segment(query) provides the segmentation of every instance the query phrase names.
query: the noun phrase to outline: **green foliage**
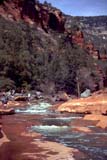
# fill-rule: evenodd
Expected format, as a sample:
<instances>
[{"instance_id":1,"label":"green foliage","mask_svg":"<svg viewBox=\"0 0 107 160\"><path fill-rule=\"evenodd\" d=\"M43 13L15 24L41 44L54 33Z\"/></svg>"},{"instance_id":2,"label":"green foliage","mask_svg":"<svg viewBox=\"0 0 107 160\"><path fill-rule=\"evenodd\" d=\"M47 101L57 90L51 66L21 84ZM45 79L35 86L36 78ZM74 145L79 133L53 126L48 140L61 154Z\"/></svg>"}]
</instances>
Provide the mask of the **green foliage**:
<instances>
[{"instance_id":1,"label":"green foliage","mask_svg":"<svg viewBox=\"0 0 107 160\"><path fill-rule=\"evenodd\" d=\"M59 54L57 58L57 60L55 60L55 63L53 66L55 67L56 66L56 70L55 70L54 74L55 80L59 86L60 87L63 89L70 90L73 92L75 91L77 86L76 85L77 82L76 79L79 74L79 70L84 67L92 69L95 66L91 65L93 64L92 61L91 57L89 57L85 51L78 47L72 48L70 44L68 43L63 44L63 42L60 47L60 51ZM55 64L57 64L57 67L56 65Z\"/></svg>"},{"instance_id":2,"label":"green foliage","mask_svg":"<svg viewBox=\"0 0 107 160\"><path fill-rule=\"evenodd\" d=\"M38 89L42 89L40 84L46 84L48 87L48 83L51 82L50 84L55 85L56 90L64 90L68 91L75 92L76 88L76 78L79 72L82 67L91 68L93 67L93 63L92 59L88 56L86 52L76 46L73 49L69 42L65 42L65 35L57 33L53 33L47 34L42 31L38 30L34 27L29 27L28 25L21 22L18 24L14 22L9 22L0 17L0 73L0 77L2 77L2 82L0 88L4 88L9 85L11 89L13 86L25 88L26 90L40 88Z\"/></svg>"},{"instance_id":3,"label":"green foliage","mask_svg":"<svg viewBox=\"0 0 107 160\"><path fill-rule=\"evenodd\" d=\"M8 78L0 77L0 89L11 90L9 89L15 88L14 80L13 82L12 80Z\"/></svg>"}]
</instances>

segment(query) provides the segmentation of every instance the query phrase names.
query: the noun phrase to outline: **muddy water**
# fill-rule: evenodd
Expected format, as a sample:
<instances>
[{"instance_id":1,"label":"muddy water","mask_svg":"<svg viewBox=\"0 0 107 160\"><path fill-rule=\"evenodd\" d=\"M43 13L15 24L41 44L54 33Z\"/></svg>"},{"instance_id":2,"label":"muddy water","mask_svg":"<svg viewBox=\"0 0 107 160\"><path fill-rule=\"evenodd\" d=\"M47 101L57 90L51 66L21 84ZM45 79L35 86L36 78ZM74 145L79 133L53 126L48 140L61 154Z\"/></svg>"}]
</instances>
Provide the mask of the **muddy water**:
<instances>
[{"instance_id":1,"label":"muddy water","mask_svg":"<svg viewBox=\"0 0 107 160\"><path fill-rule=\"evenodd\" d=\"M62 144L66 146L73 147L78 149L87 155L87 156L86 160L106 160L107 158L107 130L103 130L95 127L94 123L82 120L82 116L80 115L69 114L67 113L62 114L49 110L50 104L48 103L40 102L38 104L23 108L16 109L16 113L15 115L7 116L2 118L2 122L4 127L4 129L8 136L11 141L10 143L6 144L4 144L0 150L0 154L1 158L0 160L27 160L27 159L23 157L21 153L28 152L31 144L31 152L35 152L35 146L32 146L31 143L33 141L43 140L54 141ZM90 129L93 131L89 133L81 132L74 128L78 126L86 126ZM36 146L37 159L42 160L41 156L42 154L43 149ZM32 136L32 133L35 133L35 136ZM44 159L45 160L45 156Z\"/></svg>"}]
</instances>

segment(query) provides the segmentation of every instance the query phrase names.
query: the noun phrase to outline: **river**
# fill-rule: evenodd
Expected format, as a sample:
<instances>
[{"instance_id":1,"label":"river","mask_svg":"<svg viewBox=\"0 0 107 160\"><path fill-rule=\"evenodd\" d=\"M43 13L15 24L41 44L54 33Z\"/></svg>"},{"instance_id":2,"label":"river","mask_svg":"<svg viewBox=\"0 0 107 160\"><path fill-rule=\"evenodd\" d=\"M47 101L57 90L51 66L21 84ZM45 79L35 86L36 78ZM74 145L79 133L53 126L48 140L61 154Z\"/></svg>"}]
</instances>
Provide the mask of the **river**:
<instances>
[{"instance_id":1,"label":"river","mask_svg":"<svg viewBox=\"0 0 107 160\"><path fill-rule=\"evenodd\" d=\"M70 147L78 149L86 155L88 157L83 159L86 160L106 160L107 158L107 130L105 130L95 127L94 122L87 121L83 121L82 119L83 115L78 114L62 113L56 112L50 109L51 104L50 104L46 102L38 102L38 104L33 104L29 106L27 106L23 108L17 108L16 110L16 114L14 115L4 116L2 119L4 130L9 137L10 141L11 140L8 144L4 144L0 151L1 158L0 160L18 160L22 158L22 157L18 156L21 151L22 150L27 151L28 149L28 145L30 145L31 139L30 134L33 133L37 134L36 138L33 138L33 141L47 141L56 142L64 145ZM74 128L78 126L86 126L93 132L80 132ZM21 133L25 134L25 130L29 135L27 138L23 137L23 139L20 134ZM42 160L42 158L40 158L40 154L39 154L37 159ZM38 146L35 150L39 150ZM26 158L22 160L30 160ZM34 151L34 148L30 149ZM82 160L81 156L79 160Z\"/></svg>"}]
</instances>

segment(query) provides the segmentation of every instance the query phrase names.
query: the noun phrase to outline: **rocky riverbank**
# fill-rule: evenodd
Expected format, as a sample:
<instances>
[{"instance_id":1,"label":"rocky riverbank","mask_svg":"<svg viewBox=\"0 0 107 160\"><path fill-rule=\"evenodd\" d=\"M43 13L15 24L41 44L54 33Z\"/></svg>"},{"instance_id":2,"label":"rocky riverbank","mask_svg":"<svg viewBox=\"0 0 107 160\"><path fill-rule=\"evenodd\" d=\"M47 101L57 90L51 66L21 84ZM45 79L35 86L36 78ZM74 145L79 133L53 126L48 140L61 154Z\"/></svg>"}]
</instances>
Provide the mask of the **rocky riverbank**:
<instances>
[{"instance_id":1,"label":"rocky riverbank","mask_svg":"<svg viewBox=\"0 0 107 160\"><path fill-rule=\"evenodd\" d=\"M86 119L89 120L93 120L97 121L96 125L102 128L107 128L107 91L105 88L105 90L97 92L93 94L89 97L87 98L71 99L68 101L58 106L57 111L61 112L65 112L76 113L87 115L83 118L86 120ZM91 114L89 115L86 114Z\"/></svg>"}]
</instances>

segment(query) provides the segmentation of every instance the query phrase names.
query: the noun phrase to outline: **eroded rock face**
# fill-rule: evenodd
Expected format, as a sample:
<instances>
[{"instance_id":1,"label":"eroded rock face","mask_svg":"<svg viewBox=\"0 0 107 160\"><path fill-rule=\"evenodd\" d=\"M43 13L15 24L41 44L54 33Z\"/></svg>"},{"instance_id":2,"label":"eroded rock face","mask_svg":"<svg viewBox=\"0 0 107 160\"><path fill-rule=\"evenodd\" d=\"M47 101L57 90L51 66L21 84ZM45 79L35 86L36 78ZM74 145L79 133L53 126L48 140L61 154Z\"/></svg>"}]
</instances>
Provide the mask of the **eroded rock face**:
<instances>
[{"instance_id":1,"label":"eroded rock face","mask_svg":"<svg viewBox=\"0 0 107 160\"><path fill-rule=\"evenodd\" d=\"M40 9L40 4L34 0L24 0L21 4L20 2L21 9L22 9L20 13L21 13L21 18L25 20L26 22L27 18L28 18L34 22L35 22L39 23L40 19L40 13L39 15Z\"/></svg>"},{"instance_id":2,"label":"eroded rock face","mask_svg":"<svg viewBox=\"0 0 107 160\"><path fill-rule=\"evenodd\" d=\"M79 30L75 31L74 36L73 34L72 39L73 43L79 45L82 49L84 45L84 39L83 32L78 29Z\"/></svg>"},{"instance_id":3,"label":"eroded rock face","mask_svg":"<svg viewBox=\"0 0 107 160\"><path fill-rule=\"evenodd\" d=\"M30 24L34 24L38 25L44 29L46 33L47 31L48 33L48 28L50 28L57 31L62 32L64 32L65 28L64 29L65 19L61 11L57 9L54 9L53 11L52 7L47 6L49 5L39 3L38 1L32 0L16 0L10 1L10 0L8 1L4 1L1 3L0 10L0 15L9 20L14 21L18 21L22 19L26 22Z\"/></svg>"},{"instance_id":4,"label":"eroded rock face","mask_svg":"<svg viewBox=\"0 0 107 160\"><path fill-rule=\"evenodd\" d=\"M55 10L51 10L53 9L48 7L50 6L44 5L43 5L39 3L34 0L35 1L27 0L28 1L25 0L23 3L22 10L21 15L22 13L22 17L27 16L34 21L41 25L42 28L47 32L48 32L48 27L49 27L54 30L62 32L64 32L64 29L65 19L61 11L56 9Z\"/></svg>"},{"instance_id":5,"label":"eroded rock face","mask_svg":"<svg viewBox=\"0 0 107 160\"><path fill-rule=\"evenodd\" d=\"M72 46L77 45L82 48L84 48L85 40L84 39L84 35L82 31L78 28L77 30L73 31L69 29L66 29L66 32L67 36L66 37L67 41L69 41L70 42Z\"/></svg>"},{"instance_id":6,"label":"eroded rock face","mask_svg":"<svg viewBox=\"0 0 107 160\"><path fill-rule=\"evenodd\" d=\"M49 17L49 27L53 29L53 30L57 30L61 32L64 32L65 30L64 26L65 24L65 18L60 10L57 10L50 12Z\"/></svg>"},{"instance_id":7,"label":"eroded rock face","mask_svg":"<svg viewBox=\"0 0 107 160\"><path fill-rule=\"evenodd\" d=\"M88 53L90 55L95 59L97 60L100 59L100 55L99 50L96 49L93 42L90 41L85 44L85 49Z\"/></svg>"},{"instance_id":8,"label":"eroded rock face","mask_svg":"<svg viewBox=\"0 0 107 160\"><path fill-rule=\"evenodd\" d=\"M51 28L53 30L64 33L65 31L65 25L66 19L62 12L59 9L53 8L47 4L42 4L35 0L16 0L10 1L12 0L5 1L5 0L0 3L0 15L6 19L13 21L19 21L23 19L26 22L31 25L34 24L35 24L40 27L46 32L48 32L49 28ZM107 59L107 56L102 54L100 55L99 51L95 48L94 44L90 41L87 43L85 43L84 35L82 31L78 28L77 29L77 30L72 33L67 33L68 35L69 40L72 45L75 44L86 50L94 59L103 59L103 60Z\"/></svg>"},{"instance_id":9,"label":"eroded rock face","mask_svg":"<svg viewBox=\"0 0 107 160\"><path fill-rule=\"evenodd\" d=\"M78 27L77 29L73 31L70 29L66 29L66 34L67 34L66 38L68 42L69 41L73 47L74 46L77 45L86 51L88 55L92 56L95 60L107 60L107 55L106 51L103 53L99 53L101 52L97 49L96 48L94 44L95 43L89 40L88 42L85 41L84 34Z\"/></svg>"},{"instance_id":10,"label":"eroded rock face","mask_svg":"<svg viewBox=\"0 0 107 160\"><path fill-rule=\"evenodd\" d=\"M10 0L6 1L3 1L0 5L0 15L6 19L9 20L14 21L18 21L20 18L20 7L18 5L19 1L18 0L14 1L16 0L11 1Z\"/></svg>"}]
</instances>

